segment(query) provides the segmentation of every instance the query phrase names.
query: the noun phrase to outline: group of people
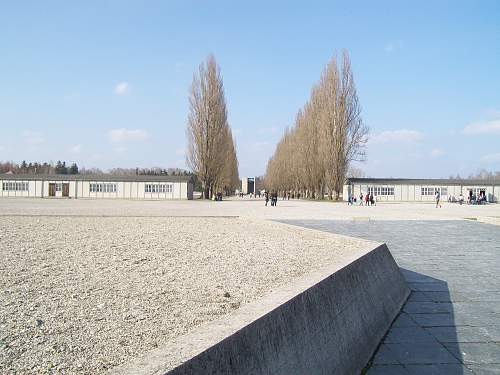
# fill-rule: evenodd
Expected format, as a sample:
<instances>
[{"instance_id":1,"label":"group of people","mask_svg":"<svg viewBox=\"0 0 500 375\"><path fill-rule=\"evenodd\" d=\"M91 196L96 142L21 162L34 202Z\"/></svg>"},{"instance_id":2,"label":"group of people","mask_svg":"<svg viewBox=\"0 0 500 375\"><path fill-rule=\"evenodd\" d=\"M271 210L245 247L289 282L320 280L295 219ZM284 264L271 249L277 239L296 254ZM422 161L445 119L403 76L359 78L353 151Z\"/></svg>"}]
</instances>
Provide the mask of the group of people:
<instances>
[{"instance_id":1,"label":"group of people","mask_svg":"<svg viewBox=\"0 0 500 375\"><path fill-rule=\"evenodd\" d=\"M361 206L365 205L366 206L375 206L376 204L376 200L373 194L374 193L368 193L364 196L362 192L359 197L359 205ZM348 205L353 205L357 203L357 198L354 196L350 195L348 198Z\"/></svg>"},{"instance_id":2,"label":"group of people","mask_svg":"<svg viewBox=\"0 0 500 375\"><path fill-rule=\"evenodd\" d=\"M469 190L469 193L467 197L467 204L476 205L486 204L488 202L486 197L486 193L484 191L480 191L477 195L471 190ZM448 202L451 203L458 203L461 205L465 202L464 197L461 192L458 198L454 196L452 196L448 197Z\"/></svg>"},{"instance_id":3,"label":"group of people","mask_svg":"<svg viewBox=\"0 0 500 375\"><path fill-rule=\"evenodd\" d=\"M270 193L271 192L266 191L264 194L265 198L265 206L267 206L270 199L271 203L271 206L275 206L277 205L278 197L278 193L274 191Z\"/></svg>"},{"instance_id":4,"label":"group of people","mask_svg":"<svg viewBox=\"0 0 500 375\"><path fill-rule=\"evenodd\" d=\"M477 195L472 192L472 190L469 190L469 194L468 201L469 204L475 204L479 205L480 204L486 204L487 202L486 195L485 191L480 191Z\"/></svg>"},{"instance_id":5,"label":"group of people","mask_svg":"<svg viewBox=\"0 0 500 375\"><path fill-rule=\"evenodd\" d=\"M220 192L215 193L217 194L213 194L212 199L214 201L222 201L223 194Z\"/></svg>"}]
</instances>

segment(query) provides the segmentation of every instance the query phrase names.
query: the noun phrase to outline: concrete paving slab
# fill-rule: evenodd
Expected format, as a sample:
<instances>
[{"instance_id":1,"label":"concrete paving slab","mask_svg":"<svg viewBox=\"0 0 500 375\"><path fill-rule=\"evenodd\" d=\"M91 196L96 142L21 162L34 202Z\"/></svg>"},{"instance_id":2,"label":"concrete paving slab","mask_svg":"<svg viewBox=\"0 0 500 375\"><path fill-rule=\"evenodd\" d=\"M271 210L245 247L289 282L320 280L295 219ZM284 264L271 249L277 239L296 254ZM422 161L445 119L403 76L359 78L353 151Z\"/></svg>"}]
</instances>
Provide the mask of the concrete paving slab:
<instances>
[{"instance_id":1,"label":"concrete paving slab","mask_svg":"<svg viewBox=\"0 0 500 375\"><path fill-rule=\"evenodd\" d=\"M494 343L445 343L444 345L455 357L460 358L463 363L468 364L500 364L500 346Z\"/></svg>"},{"instance_id":2,"label":"concrete paving slab","mask_svg":"<svg viewBox=\"0 0 500 375\"><path fill-rule=\"evenodd\" d=\"M383 342L387 344L392 343L401 343L424 342L430 342L432 343L437 341L436 338L423 328L416 326L414 327L393 327L389 332L385 338Z\"/></svg>"},{"instance_id":3,"label":"concrete paving slab","mask_svg":"<svg viewBox=\"0 0 500 375\"><path fill-rule=\"evenodd\" d=\"M436 364L434 365L408 365L404 368L412 375L470 375L474 375L472 371L463 365L459 364Z\"/></svg>"},{"instance_id":4,"label":"concrete paving slab","mask_svg":"<svg viewBox=\"0 0 500 375\"><path fill-rule=\"evenodd\" d=\"M402 312L393 323L392 327L413 327L417 326L417 323L407 314L403 312Z\"/></svg>"},{"instance_id":5,"label":"concrete paving slab","mask_svg":"<svg viewBox=\"0 0 500 375\"><path fill-rule=\"evenodd\" d=\"M453 306L451 303L443 302L438 303L434 302L428 302L422 301L418 302L412 301L408 301L404 307L403 311L411 314L438 313L449 313L453 312Z\"/></svg>"},{"instance_id":6,"label":"concrete paving slab","mask_svg":"<svg viewBox=\"0 0 500 375\"><path fill-rule=\"evenodd\" d=\"M437 339L440 343L453 343L457 342L461 343L472 342L490 342L491 339L486 328L482 327L458 326L452 327L433 327L425 328L428 333Z\"/></svg>"},{"instance_id":7,"label":"concrete paving slab","mask_svg":"<svg viewBox=\"0 0 500 375\"><path fill-rule=\"evenodd\" d=\"M448 364L459 363L459 360L454 356L441 344L436 341L434 342L414 342L408 343L385 344L392 356L391 359L395 359L397 363L406 364Z\"/></svg>"},{"instance_id":8,"label":"concrete paving slab","mask_svg":"<svg viewBox=\"0 0 500 375\"><path fill-rule=\"evenodd\" d=\"M376 354L373 359L373 364L376 365L390 365L392 364L399 365L400 363L396 357L396 355L391 351L389 346L385 344L381 344Z\"/></svg>"},{"instance_id":9,"label":"concrete paving slab","mask_svg":"<svg viewBox=\"0 0 500 375\"><path fill-rule=\"evenodd\" d=\"M500 233L497 226L471 221L370 221L365 223L325 220L295 220L294 224L304 226L315 223L316 229L387 243L412 291L403 311L393 324L374 359L380 363L403 365L404 370L417 374L470 374L472 369L474 374L499 374L500 340ZM424 330L443 344L433 348L420 333L419 328ZM451 361L450 356L457 362L445 365L439 361ZM410 361L424 361L415 367ZM414 334L402 335L403 329ZM393 366L391 372L401 367Z\"/></svg>"},{"instance_id":10,"label":"concrete paving slab","mask_svg":"<svg viewBox=\"0 0 500 375\"><path fill-rule=\"evenodd\" d=\"M368 370L367 375L410 375L411 373L402 365L374 365Z\"/></svg>"},{"instance_id":11,"label":"concrete paving slab","mask_svg":"<svg viewBox=\"0 0 500 375\"><path fill-rule=\"evenodd\" d=\"M475 375L500 375L500 364L489 364L483 365L485 364L481 365L469 365L469 368L473 371Z\"/></svg>"}]
</instances>

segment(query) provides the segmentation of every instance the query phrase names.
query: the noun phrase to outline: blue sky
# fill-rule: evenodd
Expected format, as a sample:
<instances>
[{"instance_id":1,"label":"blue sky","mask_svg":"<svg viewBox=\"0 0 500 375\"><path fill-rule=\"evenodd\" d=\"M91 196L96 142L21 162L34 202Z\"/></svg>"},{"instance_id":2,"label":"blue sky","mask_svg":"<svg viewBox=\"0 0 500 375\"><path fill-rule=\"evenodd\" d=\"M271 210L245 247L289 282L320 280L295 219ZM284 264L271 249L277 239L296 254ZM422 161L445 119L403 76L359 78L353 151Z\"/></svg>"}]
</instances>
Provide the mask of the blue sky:
<instances>
[{"instance_id":1,"label":"blue sky","mask_svg":"<svg viewBox=\"0 0 500 375\"><path fill-rule=\"evenodd\" d=\"M0 160L66 160L87 167L185 167L186 127L189 88L193 74L209 53L214 53L221 67L229 110L229 119L236 139L241 176L263 174L268 160L285 127L291 125L298 110L308 98L312 86L331 57L345 48L350 53L364 120L371 129L371 139L367 149L367 161L360 166L367 175L375 177L447 177L452 174L466 175L480 168L500 171L500 1L374 2L287 2L101 1L20 1L1 2L0 10Z\"/></svg>"}]
</instances>

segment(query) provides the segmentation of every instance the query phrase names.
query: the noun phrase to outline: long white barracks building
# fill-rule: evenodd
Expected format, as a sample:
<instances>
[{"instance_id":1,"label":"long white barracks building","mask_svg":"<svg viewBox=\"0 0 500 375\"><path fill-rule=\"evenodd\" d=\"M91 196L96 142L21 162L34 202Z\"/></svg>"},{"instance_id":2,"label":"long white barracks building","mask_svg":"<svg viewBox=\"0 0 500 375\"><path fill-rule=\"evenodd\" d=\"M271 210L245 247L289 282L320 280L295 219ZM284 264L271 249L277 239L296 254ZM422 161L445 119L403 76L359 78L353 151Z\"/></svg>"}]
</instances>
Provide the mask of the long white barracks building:
<instances>
[{"instance_id":1,"label":"long white barracks building","mask_svg":"<svg viewBox=\"0 0 500 375\"><path fill-rule=\"evenodd\" d=\"M0 197L75 198L111 198L134 199L193 199L193 185L192 178L188 176L156 176L150 175L128 176L86 175L42 175L10 174L0 174Z\"/></svg>"},{"instance_id":2,"label":"long white barracks building","mask_svg":"<svg viewBox=\"0 0 500 375\"><path fill-rule=\"evenodd\" d=\"M471 195L477 196L481 195L485 196L487 201L491 203L497 203L500 198L500 181L475 180L465 179L406 179L384 178L348 178L343 189L343 199L347 201L349 196L359 198L361 194L373 193L378 201L407 201L411 202L428 201L434 201L436 191L440 192L442 202L443 201L458 199L461 193L465 201Z\"/></svg>"}]
</instances>

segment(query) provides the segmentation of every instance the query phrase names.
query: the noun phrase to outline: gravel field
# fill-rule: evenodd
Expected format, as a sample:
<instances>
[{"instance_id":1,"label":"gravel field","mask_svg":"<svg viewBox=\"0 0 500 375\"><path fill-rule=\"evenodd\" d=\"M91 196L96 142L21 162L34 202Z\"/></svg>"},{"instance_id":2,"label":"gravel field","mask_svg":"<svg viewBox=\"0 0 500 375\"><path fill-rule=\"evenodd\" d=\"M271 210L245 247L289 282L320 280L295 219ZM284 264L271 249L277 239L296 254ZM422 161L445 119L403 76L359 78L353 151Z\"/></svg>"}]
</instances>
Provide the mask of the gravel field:
<instances>
[{"instance_id":1,"label":"gravel field","mask_svg":"<svg viewBox=\"0 0 500 375\"><path fill-rule=\"evenodd\" d=\"M336 203L292 200L286 201L279 200L277 207L265 207L262 200L236 198L219 202L215 202L199 200L189 201L160 201L99 199L93 200L73 199L0 198L0 215L76 215L101 216L236 216L254 219L314 219L331 220L335 219L344 220L360 219L389 220L452 220L468 218L484 218L497 223L500 218L500 204L491 204L478 206L451 204L444 202L441 208L435 208L433 203L379 203L376 207L354 206L349 206L344 202Z\"/></svg>"},{"instance_id":2,"label":"gravel field","mask_svg":"<svg viewBox=\"0 0 500 375\"><path fill-rule=\"evenodd\" d=\"M247 302L254 300L291 280L338 258L355 248L366 247L368 242L274 223L237 218L165 217L0 216L0 374L103 374L109 369L167 342L195 327L229 313ZM68 201L51 201L54 206ZM113 202L119 212L121 202Z\"/></svg>"}]
</instances>

